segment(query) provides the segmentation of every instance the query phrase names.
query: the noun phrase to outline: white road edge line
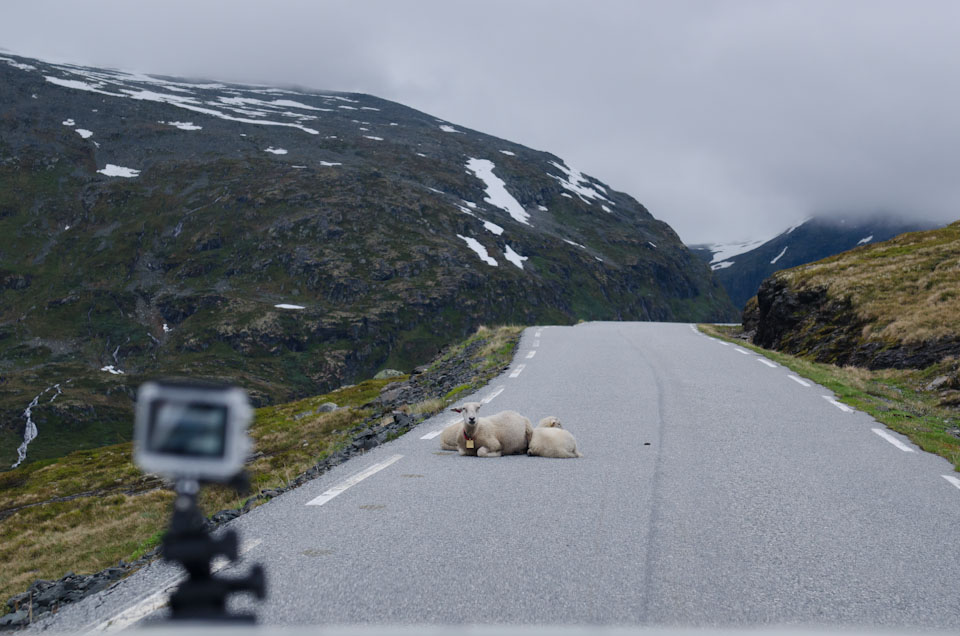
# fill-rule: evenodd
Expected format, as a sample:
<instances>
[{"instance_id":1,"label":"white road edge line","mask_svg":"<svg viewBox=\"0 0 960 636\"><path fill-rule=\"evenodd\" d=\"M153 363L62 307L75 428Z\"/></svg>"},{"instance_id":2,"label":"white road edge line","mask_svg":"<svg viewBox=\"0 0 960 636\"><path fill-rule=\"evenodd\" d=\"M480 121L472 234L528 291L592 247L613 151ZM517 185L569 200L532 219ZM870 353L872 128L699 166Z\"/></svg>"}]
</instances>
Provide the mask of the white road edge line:
<instances>
[{"instance_id":1,"label":"white road edge line","mask_svg":"<svg viewBox=\"0 0 960 636\"><path fill-rule=\"evenodd\" d=\"M85 634L112 632L124 629L166 606L169 600L169 595L180 582L185 579L185 575L180 574L164 583L160 590L148 596L139 602L87 630ZM237 556L242 556L262 543L261 539L242 543ZM220 558L215 561L211 569L212 574L231 564L227 559Z\"/></svg>"},{"instance_id":2,"label":"white road edge line","mask_svg":"<svg viewBox=\"0 0 960 636\"><path fill-rule=\"evenodd\" d=\"M738 347L736 347L735 350L739 353L747 355L750 355L750 352Z\"/></svg>"},{"instance_id":3,"label":"white road edge line","mask_svg":"<svg viewBox=\"0 0 960 636\"><path fill-rule=\"evenodd\" d=\"M505 390L505 386L501 386L496 389L489 395L480 400L482 404L487 404L489 403L498 396ZM455 423L455 421L449 423Z\"/></svg>"},{"instance_id":4,"label":"white road edge line","mask_svg":"<svg viewBox=\"0 0 960 636\"><path fill-rule=\"evenodd\" d=\"M526 359L531 359L536 355L537 351L533 350L533 351L528 352L527 356L526 354Z\"/></svg>"},{"instance_id":5,"label":"white road edge line","mask_svg":"<svg viewBox=\"0 0 960 636\"><path fill-rule=\"evenodd\" d=\"M525 364L521 364L508 376L511 378L517 378L522 372L525 368Z\"/></svg>"},{"instance_id":6,"label":"white road edge line","mask_svg":"<svg viewBox=\"0 0 960 636\"><path fill-rule=\"evenodd\" d=\"M771 368L776 368L777 366L776 364L770 361L763 358L758 358L757 361Z\"/></svg>"},{"instance_id":7,"label":"white road edge line","mask_svg":"<svg viewBox=\"0 0 960 636\"><path fill-rule=\"evenodd\" d=\"M361 472L333 487L329 489L314 499L304 504L310 506L318 506L323 505L348 489L376 473L386 468L402 458L404 456L397 454L379 463L373 465Z\"/></svg>"},{"instance_id":8,"label":"white road edge line","mask_svg":"<svg viewBox=\"0 0 960 636\"><path fill-rule=\"evenodd\" d=\"M873 428L872 431L896 447L905 452L914 452L914 449L908 446L884 430L879 428Z\"/></svg>"},{"instance_id":9,"label":"white road edge line","mask_svg":"<svg viewBox=\"0 0 960 636\"><path fill-rule=\"evenodd\" d=\"M787 377L792 380L805 387L806 387L810 388L811 384L800 378L795 375L788 375Z\"/></svg>"},{"instance_id":10,"label":"white road edge line","mask_svg":"<svg viewBox=\"0 0 960 636\"><path fill-rule=\"evenodd\" d=\"M850 413L855 410L839 402L831 396L824 395L823 398L836 407L842 411Z\"/></svg>"},{"instance_id":11,"label":"white road edge line","mask_svg":"<svg viewBox=\"0 0 960 636\"><path fill-rule=\"evenodd\" d=\"M943 478L956 487L960 490L960 480L956 477L949 475L942 475Z\"/></svg>"}]
</instances>

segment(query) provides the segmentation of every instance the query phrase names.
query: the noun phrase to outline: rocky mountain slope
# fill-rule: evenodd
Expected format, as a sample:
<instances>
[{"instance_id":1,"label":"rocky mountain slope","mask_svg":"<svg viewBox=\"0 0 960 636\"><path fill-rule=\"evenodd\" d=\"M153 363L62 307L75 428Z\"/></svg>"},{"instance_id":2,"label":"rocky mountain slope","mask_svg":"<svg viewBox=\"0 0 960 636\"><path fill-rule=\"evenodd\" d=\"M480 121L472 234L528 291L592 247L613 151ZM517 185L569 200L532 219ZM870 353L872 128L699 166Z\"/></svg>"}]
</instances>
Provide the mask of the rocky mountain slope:
<instances>
[{"instance_id":1,"label":"rocky mountain slope","mask_svg":"<svg viewBox=\"0 0 960 636\"><path fill-rule=\"evenodd\" d=\"M129 439L132 391L146 377L181 375L231 379L248 388L259 405L320 393L387 366L407 370L484 323L568 323L581 319L726 320L736 312L707 267L686 249L673 231L625 193L616 192L552 155L454 125L401 105L366 95L160 78L0 55L0 432L0 467L15 462L21 437L35 425L41 433L28 448L32 459Z\"/></svg>"},{"instance_id":2,"label":"rocky mountain slope","mask_svg":"<svg viewBox=\"0 0 960 636\"><path fill-rule=\"evenodd\" d=\"M807 265L776 273L761 284L756 300L749 303L743 317L744 329L753 333L754 344L841 365L849 364L871 368L923 368L952 356L960 356L960 225L960 220L942 229L904 234L886 242L868 245Z\"/></svg>"},{"instance_id":3,"label":"rocky mountain slope","mask_svg":"<svg viewBox=\"0 0 960 636\"><path fill-rule=\"evenodd\" d=\"M691 250L712 267L716 278L727 291L735 305L743 308L748 299L756 294L761 282L776 271L816 261L848 250L861 245L884 241L906 232L932 229L933 224L885 215L840 219L814 217L792 227L770 240L726 245L692 245Z\"/></svg>"}]
</instances>

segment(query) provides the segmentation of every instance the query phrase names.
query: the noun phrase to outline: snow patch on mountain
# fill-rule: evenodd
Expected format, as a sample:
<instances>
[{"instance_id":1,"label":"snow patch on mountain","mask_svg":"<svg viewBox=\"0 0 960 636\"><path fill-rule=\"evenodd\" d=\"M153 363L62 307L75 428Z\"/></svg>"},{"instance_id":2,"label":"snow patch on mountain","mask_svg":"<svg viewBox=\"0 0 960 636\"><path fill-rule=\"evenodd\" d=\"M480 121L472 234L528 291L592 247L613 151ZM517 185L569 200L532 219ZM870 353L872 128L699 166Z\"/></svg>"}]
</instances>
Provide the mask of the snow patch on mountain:
<instances>
[{"instance_id":1,"label":"snow patch on mountain","mask_svg":"<svg viewBox=\"0 0 960 636\"><path fill-rule=\"evenodd\" d=\"M486 185L486 194L485 201L508 212L513 219L526 225L530 225L529 220L530 216L513 196L507 191L505 182L493 173L495 166L492 161L485 159L469 158L465 166Z\"/></svg>"},{"instance_id":2,"label":"snow patch on mountain","mask_svg":"<svg viewBox=\"0 0 960 636\"><path fill-rule=\"evenodd\" d=\"M869 235L869 236L863 238L858 241L857 245L862 245L868 243L873 240L873 235Z\"/></svg>"},{"instance_id":3,"label":"snow patch on mountain","mask_svg":"<svg viewBox=\"0 0 960 636\"><path fill-rule=\"evenodd\" d=\"M523 261L528 260L529 257L523 256L519 254L509 245L507 245L505 251L505 259L517 266L520 270L524 270Z\"/></svg>"},{"instance_id":4,"label":"snow patch on mountain","mask_svg":"<svg viewBox=\"0 0 960 636\"><path fill-rule=\"evenodd\" d=\"M484 221L484 225L485 229L498 236L503 234L504 228L496 224L489 221Z\"/></svg>"},{"instance_id":5,"label":"snow patch on mountain","mask_svg":"<svg viewBox=\"0 0 960 636\"><path fill-rule=\"evenodd\" d=\"M195 130L200 130L203 128L198 125L194 125L193 122L188 122L172 121L168 122L164 121L158 121L158 123L175 127L182 130L186 130L190 131Z\"/></svg>"},{"instance_id":6,"label":"snow patch on mountain","mask_svg":"<svg viewBox=\"0 0 960 636\"><path fill-rule=\"evenodd\" d=\"M92 136L93 136L93 132L89 130L77 128L75 131L78 134L83 138L86 139Z\"/></svg>"},{"instance_id":7,"label":"snow patch on mountain","mask_svg":"<svg viewBox=\"0 0 960 636\"><path fill-rule=\"evenodd\" d=\"M778 262L785 254L787 251L789 246L785 246L781 252L773 259L770 262L770 264L774 264Z\"/></svg>"},{"instance_id":8,"label":"snow patch on mountain","mask_svg":"<svg viewBox=\"0 0 960 636\"><path fill-rule=\"evenodd\" d=\"M134 169L115 165L108 163L105 168L97 171L98 173L113 177L133 178L139 176L141 171L138 169Z\"/></svg>"},{"instance_id":9,"label":"snow patch on mountain","mask_svg":"<svg viewBox=\"0 0 960 636\"><path fill-rule=\"evenodd\" d=\"M498 266L497 261L490 256L487 251L486 248L475 239L457 234L458 238L459 238L466 242L468 247L476 253L482 261L491 266Z\"/></svg>"},{"instance_id":10,"label":"snow patch on mountain","mask_svg":"<svg viewBox=\"0 0 960 636\"><path fill-rule=\"evenodd\" d=\"M551 161L550 164L560 170L566 176L562 177L548 173L548 176L557 180L563 188L575 194L584 202L589 204L594 200L601 200L611 205L615 204L600 193L606 191L600 184L590 184L582 173L578 170L556 162Z\"/></svg>"}]
</instances>

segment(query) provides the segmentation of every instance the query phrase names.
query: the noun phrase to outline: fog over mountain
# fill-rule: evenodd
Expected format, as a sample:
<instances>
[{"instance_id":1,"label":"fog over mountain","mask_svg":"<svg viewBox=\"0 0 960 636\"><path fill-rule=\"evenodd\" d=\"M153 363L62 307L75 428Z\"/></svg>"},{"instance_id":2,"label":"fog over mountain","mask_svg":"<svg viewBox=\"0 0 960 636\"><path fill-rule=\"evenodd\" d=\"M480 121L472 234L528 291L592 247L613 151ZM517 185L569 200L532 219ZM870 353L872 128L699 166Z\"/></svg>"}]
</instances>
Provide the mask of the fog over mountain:
<instances>
[{"instance_id":1,"label":"fog over mountain","mask_svg":"<svg viewBox=\"0 0 960 636\"><path fill-rule=\"evenodd\" d=\"M0 29L0 46L28 56L153 73L364 92L406 104L452 121L568 157L572 165L645 202L653 214L669 223L687 243L726 242L748 238L767 238L810 215L897 210L915 218L949 221L960 214L958 87L960 3L934 0L917 5L889 0L787 2L774 0L646 2L607 0L587 5L566 0L517 2L500 0L474 4L439 2L269 2L191 3L175 0L129 3L105 1L74 3L35 0L6 3Z\"/></svg>"}]
</instances>

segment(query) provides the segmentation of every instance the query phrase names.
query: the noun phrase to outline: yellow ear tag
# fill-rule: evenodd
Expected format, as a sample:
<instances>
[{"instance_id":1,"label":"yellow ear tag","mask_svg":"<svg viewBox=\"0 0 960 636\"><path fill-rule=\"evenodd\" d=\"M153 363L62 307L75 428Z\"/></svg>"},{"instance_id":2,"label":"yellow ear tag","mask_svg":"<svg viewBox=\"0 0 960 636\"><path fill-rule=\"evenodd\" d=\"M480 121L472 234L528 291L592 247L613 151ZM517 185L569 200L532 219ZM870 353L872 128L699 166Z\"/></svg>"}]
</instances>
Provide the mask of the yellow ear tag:
<instances>
[{"instance_id":1,"label":"yellow ear tag","mask_svg":"<svg viewBox=\"0 0 960 636\"><path fill-rule=\"evenodd\" d=\"M466 448L469 449L473 449L475 448L474 441L475 440L469 439L467 440L466 441Z\"/></svg>"}]
</instances>

